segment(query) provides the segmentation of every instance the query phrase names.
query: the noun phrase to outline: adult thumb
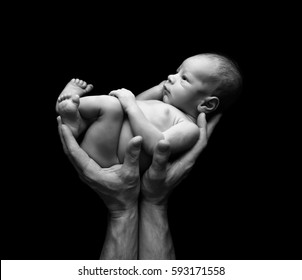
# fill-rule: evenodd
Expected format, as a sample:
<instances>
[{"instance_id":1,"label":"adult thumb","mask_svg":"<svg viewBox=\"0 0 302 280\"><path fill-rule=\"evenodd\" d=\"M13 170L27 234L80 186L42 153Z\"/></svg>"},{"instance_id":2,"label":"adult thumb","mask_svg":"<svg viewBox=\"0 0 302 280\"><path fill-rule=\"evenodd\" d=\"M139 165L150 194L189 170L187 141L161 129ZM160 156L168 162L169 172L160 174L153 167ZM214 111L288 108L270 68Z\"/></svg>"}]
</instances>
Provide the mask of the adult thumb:
<instances>
[{"instance_id":1,"label":"adult thumb","mask_svg":"<svg viewBox=\"0 0 302 280\"><path fill-rule=\"evenodd\" d=\"M124 163L122 163L128 167L135 167L139 166L139 158L141 150L142 143L142 139L143 140L141 136L136 136L130 140L126 150L124 158Z\"/></svg>"}]
</instances>

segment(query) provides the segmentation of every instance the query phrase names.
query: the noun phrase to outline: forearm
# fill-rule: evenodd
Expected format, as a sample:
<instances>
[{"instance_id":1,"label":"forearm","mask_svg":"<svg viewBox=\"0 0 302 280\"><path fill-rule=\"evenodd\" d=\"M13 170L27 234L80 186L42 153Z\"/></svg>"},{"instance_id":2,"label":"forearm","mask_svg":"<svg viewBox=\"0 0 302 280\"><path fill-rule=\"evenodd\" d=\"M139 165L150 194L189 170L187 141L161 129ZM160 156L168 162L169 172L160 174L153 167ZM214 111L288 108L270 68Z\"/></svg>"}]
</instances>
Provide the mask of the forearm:
<instances>
[{"instance_id":1,"label":"forearm","mask_svg":"<svg viewBox=\"0 0 302 280\"><path fill-rule=\"evenodd\" d=\"M123 260L137 259L138 243L138 221L137 204L136 206L124 212L119 214L115 213L110 213L109 218L105 240L101 254L100 259L106 260L115 259Z\"/></svg>"},{"instance_id":2,"label":"forearm","mask_svg":"<svg viewBox=\"0 0 302 280\"><path fill-rule=\"evenodd\" d=\"M170 260L175 259L175 255L173 243L168 223L167 208L166 206L162 206L154 205L143 200L142 201L140 206L139 229L139 259L163 259Z\"/></svg>"}]
</instances>

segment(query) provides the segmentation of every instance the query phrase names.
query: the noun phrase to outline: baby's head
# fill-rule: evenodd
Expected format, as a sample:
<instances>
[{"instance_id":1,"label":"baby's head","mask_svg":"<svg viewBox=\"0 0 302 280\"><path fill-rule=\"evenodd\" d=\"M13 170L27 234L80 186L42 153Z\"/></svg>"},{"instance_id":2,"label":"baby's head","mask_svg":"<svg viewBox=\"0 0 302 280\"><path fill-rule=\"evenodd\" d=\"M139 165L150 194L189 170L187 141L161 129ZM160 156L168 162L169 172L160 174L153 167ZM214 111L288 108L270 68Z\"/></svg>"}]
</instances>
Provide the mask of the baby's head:
<instances>
[{"instance_id":1,"label":"baby's head","mask_svg":"<svg viewBox=\"0 0 302 280\"><path fill-rule=\"evenodd\" d=\"M168 80L164 85L164 92L163 101L176 107L193 117L197 117L199 113L203 112L209 114L214 112L220 112L225 110L233 103L240 93L242 84L242 79L238 68L235 63L228 58L224 56L212 53L206 53L190 57L184 61L178 69L176 74L168 76Z\"/></svg>"}]
</instances>

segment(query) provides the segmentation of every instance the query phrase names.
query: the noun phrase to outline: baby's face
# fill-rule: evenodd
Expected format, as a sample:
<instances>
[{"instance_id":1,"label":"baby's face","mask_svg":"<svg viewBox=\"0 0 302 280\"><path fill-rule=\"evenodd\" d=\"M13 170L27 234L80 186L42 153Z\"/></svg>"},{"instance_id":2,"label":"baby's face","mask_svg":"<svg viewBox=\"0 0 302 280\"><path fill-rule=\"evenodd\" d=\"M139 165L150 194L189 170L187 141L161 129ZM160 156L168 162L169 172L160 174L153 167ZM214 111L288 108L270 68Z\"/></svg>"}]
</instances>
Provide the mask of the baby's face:
<instances>
[{"instance_id":1,"label":"baby's face","mask_svg":"<svg viewBox=\"0 0 302 280\"><path fill-rule=\"evenodd\" d=\"M214 86L213 82L211 78L211 74L215 72L216 67L216 63L208 58L204 56L198 55L189 58L185 60L177 70L177 74L169 75L167 81L164 85L164 92L163 101L174 106L178 108L186 113L190 113L194 110L196 110L198 105L202 99L208 96Z\"/></svg>"}]
</instances>

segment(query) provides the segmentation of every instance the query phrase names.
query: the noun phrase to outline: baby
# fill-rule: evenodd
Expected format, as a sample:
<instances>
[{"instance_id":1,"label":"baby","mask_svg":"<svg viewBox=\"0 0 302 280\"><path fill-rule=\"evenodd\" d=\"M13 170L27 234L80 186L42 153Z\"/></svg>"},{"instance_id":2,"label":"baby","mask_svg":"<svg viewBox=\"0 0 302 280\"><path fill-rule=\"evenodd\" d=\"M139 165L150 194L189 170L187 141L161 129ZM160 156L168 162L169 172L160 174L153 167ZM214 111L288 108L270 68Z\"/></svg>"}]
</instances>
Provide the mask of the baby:
<instances>
[{"instance_id":1,"label":"baby","mask_svg":"<svg viewBox=\"0 0 302 280\"><path fill-rule=\"evenodd\" d=\"M115 90L106 95L80 97L92 90L93 86L79 79L72 79L63 90L58 99L56 109L65 124L69 126L73 134L77 138L86 131L80 146L97 162L103 167L109 167L115 164L123 162L125 150L130 139L134 136L140 135L143 139L143 149L140 160L140 168L142 172L150 165L154 149L159 140L166 139L170 144L172 155L177 155L191 148L199 138L199 130L196 122L198 115L202 112L209 114L223 111L234 101L240 92L242 79L239 70L231 60L218 54L207 53L193 56L186 59L177 70L174 75L169 75L167 80L135 97L131 91L125 89Z\"/></svg>"}]
</instances>

